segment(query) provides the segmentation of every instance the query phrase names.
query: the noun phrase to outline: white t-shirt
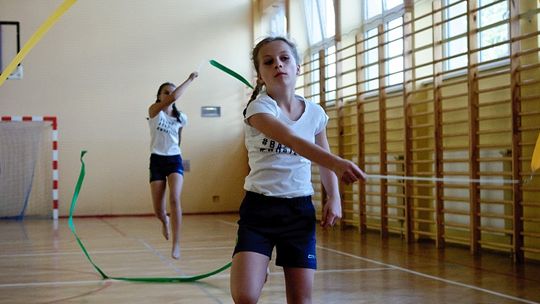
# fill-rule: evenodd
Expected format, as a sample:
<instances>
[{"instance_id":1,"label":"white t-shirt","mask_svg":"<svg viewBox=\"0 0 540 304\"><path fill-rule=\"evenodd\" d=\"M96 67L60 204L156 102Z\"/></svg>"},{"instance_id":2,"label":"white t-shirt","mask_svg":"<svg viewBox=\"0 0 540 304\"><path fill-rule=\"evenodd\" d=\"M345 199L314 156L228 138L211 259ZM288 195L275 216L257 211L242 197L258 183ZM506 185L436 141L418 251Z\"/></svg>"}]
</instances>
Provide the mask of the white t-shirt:
<instances>
[{"instance_id":1,"label":"white t-shirt","mask_svg":"<svg viewBox=\"0 0 540 304\"><path fill-rule=\"evenodd\" d=\"M307 100L300 96L295 96L305 104L305 111L297 121L293 121L283 114L275 101L264 92L253 101L247 106L244 129L245 133L245 144L248 151L250 174L245 178L244 189L250 191L269 196L289 198L312 195L314 191L311 182L311 161L299 155L290 148L270 139L247 123L247 118L258 113L269 113L285 124L297 135L313 143L315 142L315 136L324 130L328 121L328 117L322 108L317 104Z\"/></svg>"},{"instance_id":2,"label":"white t-shirt","mask_svg":"<svg viewBox=\"0 0 540 304\"><path fill-rule=\"evenodd\" d=\"M161 111L156 115L148 120L150 131L151 140L150 153L167 156L174 155L181 155L181 150L179 146L179 129L187 125L187 116L182 112L180 112L180 118L181 122L178 121L176 117L169 116L165 112Z\"/></svg>"}]
</instances>

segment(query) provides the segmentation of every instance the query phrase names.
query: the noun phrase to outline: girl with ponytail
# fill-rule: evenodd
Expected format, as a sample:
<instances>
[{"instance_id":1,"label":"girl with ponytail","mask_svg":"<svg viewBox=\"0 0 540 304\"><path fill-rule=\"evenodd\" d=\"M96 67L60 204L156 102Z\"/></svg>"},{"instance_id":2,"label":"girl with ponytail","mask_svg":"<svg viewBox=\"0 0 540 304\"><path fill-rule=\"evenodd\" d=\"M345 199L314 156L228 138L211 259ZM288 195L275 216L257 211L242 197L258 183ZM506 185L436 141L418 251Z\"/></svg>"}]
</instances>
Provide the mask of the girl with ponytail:
<instances>
[{"instance_id":1,"label":"girl with ponytail","mask_svg":"<svg viewBox=\"0 0 540 304\"><path fill-rule=\"evenodd\" d=\"M234 250L230 279L232 297L235 303L257 303L267 276L267 269L274 247L276 247L276 265L284 268L287 303L311 303L316 257L315 229L316 223L315 210L310 197L314 192L311 182L311 161L318 163L321 179L327 195L320 225L325 228L333 226L342 216L338 179L348 184L365 178L365 173L355 164L331 153L325 131L328 117L319 105L295 94L295 85L300 69L298 52L294 44L284 37L268 37L259 42L252 51L252 58L257 74L257 85L244 111L245 142L248 153L250 172L245 180L244 187L246 193L240 208L240 218L238 222L237 243Z\"/></svg>"},{"instance_id":2,"label":"girl with ponytail","mask_svg":"<svg viewBox=\"0 0 540 304\"><path fill-rule=\"evenodd\" d=\"M148 109L151 139L150 171L150 187L155 215L161 221L163 237L168 240L172 229L172 247L171 256L175 259L180 259L180 229L182 213L180 200L183 183L183 175L184 171L180 149L181 131L187 123L187 116L178 110L175 104L198 74L194 71L184 82L177 87L171 83L164 83L158 88L157 99ZM165 197L167 182L169 186L169 193L168 197L171 217L171 222L167 213L166 197Z\"/></svg>"}]
</instances>

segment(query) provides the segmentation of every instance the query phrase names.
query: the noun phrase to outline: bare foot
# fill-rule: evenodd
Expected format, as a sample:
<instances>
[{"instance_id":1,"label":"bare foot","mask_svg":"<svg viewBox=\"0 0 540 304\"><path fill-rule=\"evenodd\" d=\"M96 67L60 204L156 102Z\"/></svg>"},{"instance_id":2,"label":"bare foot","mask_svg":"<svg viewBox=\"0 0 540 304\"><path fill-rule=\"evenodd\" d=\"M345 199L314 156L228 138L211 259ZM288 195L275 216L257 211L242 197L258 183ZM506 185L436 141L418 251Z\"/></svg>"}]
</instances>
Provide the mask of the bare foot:
<instances>
[{"instance_id":1,"label":"bare foot","mask_svg":"<svg viewBox=\"0 0 540 304\"><path fill-rule=\"evenodd\" d=\"M162 224L162 233L165 239L168 240L169 240L169 216L167 216L166 215L165 220Z\"/></svg>"},{"instance_id":2,"label":"bare foot","mask_svg":"<svg viewBox=\"0 0 540 304\"><path fill-rule=\"evenodd\" d=\"M178 260L180 257L180 248L179 244L174 244L172 250L172 258Z\"/></svg>"}]
</instances>

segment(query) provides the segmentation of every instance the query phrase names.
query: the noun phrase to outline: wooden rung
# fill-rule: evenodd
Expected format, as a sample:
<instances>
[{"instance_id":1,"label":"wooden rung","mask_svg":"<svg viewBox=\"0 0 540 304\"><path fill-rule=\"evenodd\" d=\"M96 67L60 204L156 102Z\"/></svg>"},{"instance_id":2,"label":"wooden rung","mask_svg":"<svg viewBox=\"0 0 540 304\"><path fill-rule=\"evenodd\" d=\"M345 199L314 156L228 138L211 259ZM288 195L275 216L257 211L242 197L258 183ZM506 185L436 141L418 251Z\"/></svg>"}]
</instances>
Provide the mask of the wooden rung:
<instances>
[{"instance_id":1,"label":"wooden rung","mask_svg":"<svg viewBox=\"0 0 540 304\"><path fill-rule=\"evenodd\" d=\"M480 204L500 204L509 205L513 205L513 201L509 200L489 200L481 199L480 202Z\"/></svg>"},{"instance_id":2,"label":"wooden rung","mask_svg":"<svg viewBox=\"0 0 540 304\"><path fill-rule=\"evenodd\" d=\"M505 115L491 115L481 116L477 118L477 121L497 120L500 119L509 119L513 117L509 114Z\"/></svg>"},{"instance_id":3,"label":"wooden rung","mask_svg":"<svg viewBox=\"0 0 540 304\"><path fill-rule=\"evenodd\" d=\"M410 208L414 211L429 212L433 212L436 210L433 208L421 207L417 207L414 206Z\"/></svg>"},{"instance_id":4,"label":"wooden rung","mask_svg":"<svg viewBox=\"0 0 540 304\"><path fill-rule=\"evenodd\" d=\"M470 240L466 238L462 238L453 236L450 237L450 236L443 235L444 240L450 243L455 243L465 245L470 245Z\"/></svg>"},{"instance_id":5,"label":"wooden rung","mask_svg":"<svg viewBox=\"0 0 540 304\"><path fill-rule=\"evenodd\" d=\"M482 212L478 214L479 217L486 218L503 219L509 220L513 220L515 218L511 215L504 215L495 213L483 212L482 214Z\"/></svg>"},{"instance_id":6,"label":"wooden rung","mask_svg":"<svg viewBox=\"0 0 540 304\"><path fill-rule=\"evenodd\" d=\"M480 184L478 188L481 190L506 190L510 191L513 190L513 186L511 185L504 185L506 186L498 185L484 185Z\"/></svg>"},{"instance_id":7,"label":"wooden rung","mask_svg":"<svg viewBox=\"0 0 540 304\"><path fill-rule=\"evenodd\" d=\"M468 230L470 229L470 225L466 224L451 222L445 222L444 225L446 227L456 228L460 228L463 229Z\"/></svg>"},{"instance_id":8,"label":"wooden rung","mask_svg":"<svg viewBox=\"0 0 540 304\"><path fill-rule=\"evenodd\" d=\"M436 198L435 196L427 195L411 195L410 198L417 199L422 199L435 200Z\"/></svg>"},{"instance_id":9,"label":"wooden rung","mask_svg":"<svg viewBox=\"0 0 540 304\"><path fill-rule=\"evenodd\" d=\"M478 107L481 108L489 107L494 106L510 104L511 102L511 100L509 99L505 99L503 100L491 101L487 102L483 102L479 103Z\"/></svg>"},{"instance_id":10,"label":"wooden rung","mask_svg":"<svg viewBox=\"0 0 540 304\"><path fill-rule=\"evenodd\" d=\"M425 136L414 136L409 139L412 141L416 141L421 140L432 139L433 137L433 135L427 135Z\"/></svg>"},{"instance_id":11,"label":"wooden rung","mask_svg":"<svg viewBox=\"0 0 540 304\"><path fill-rule=\"evenodd\" d=\"M398 233L399 234L403 234L405 230L404 228L400 228L391 226L388 226L387 229L390 232Z\"/></svg>"},{"instance_id":12,"label":"wooden rung","mask_svg":"<svg viewBox=\"0 0 540 304\"><path fill-rule=\"evenodd\" d=\"M432 115L433 113L433 111L429 111L427 112L423 112L415 113L410 115L411 118L424 116L428 115Z\"/></svg>"},{"instance_id":13,"label":"wooden rung","mask_svg":"<svg viewBox=\"0 0 540 304\"><path fill-rule=\"evenodd\" d=\"M458 158L455 158L451 159L443 159L442 161L445 163L468 163L470 160L466 158L461 158L463 159Z\"/></svg>"},{"instance_id":14,"label":"wooden rung","mask_svg":"<svg viewBox=\"0 0 540 304\"><path fill-rule=\"evenodd\" d=\"M411 164L430 164L435 162L435 160L413 160L412 159ZM469 160L464 160L467 161Z\"/></svg>"},{"instance_id":15,"label":"wooden rung","mask_svg":"<svg viewBox=\"0 0 540 304\"><path fill-rule=\"evenodd\" d=\"M538 238L540 238L540 233L528 232L522 232L521 235L525 237Z\"/></svg>"},{"instance_id":16,"label":"wooden rung","mask_svg":"<svg viewBox=\"0 0 540 304\"><path fill-rule=\"evenodd\" d=\"M482 245L483 248L492 249L500 249L502 248L510 250L514 247L510 244L505 244L490 242L489 241L479 240L478 243Z\"/></svg>"},{"instance_id":17,"label":"wooden rung","mask_svg":"<svg viewBox=\"0 0 540 304\"><path fill-rule=\"evenodd\" d=\"M522 217L521 219L525 222L527 222L540 223L540 218L536 218Z\"/></svg>"},{"instance_id":18,"label":"wooden rung","mask_svg":"<svg viewBox=\"0 0 540 304\"><path fill-rule=\"evenodd\" d=\"M513 173L511 172L495 172L481 171L477 173L479 174L477 175L482 176L493 176L502 177L506 176L509 177L513 176Z\"/></svg>"},{"instance_id":19,"label":"wooden rung","mask_svg":"<svg viewBox=\"0 0 540 304\"><path fill-rule=\"evenodd\" d=\"M444 196L443 195L442 200L446 202L446 201L461 202L469 202L469 198L468 197L464 197L448 196Z\"/></svg>"},{"instance_id":20,"label":"wooden rung","mask_svg":"<svg viewBox=\"0 0 540 304\"><path fill-rule=\"evenodd\" d=\"M429 232L425 231L413 230L413 233L419 235L423 235L427 236L436 237L436 233Z\"/></svg>"},{"instance_id":21,"label":"wooden rung","mask_svg":"<svg viewBox=\"0 0 540 304\"><path fill-rule=\"evenodd\" d=\"M482 162L511 162L512 160L512 158L510 157L486 157L482 158L477 158L477 161Z\"/></svg>"},{"instance_id":22,"label":"wooden rung","mask_svg":"<svg viewBox=\"0 0 540 304\"><path fill-rule=\"evenodd\" d=\"M453 137L458 137L467 136L470 134L467 132L464 132L460 133L446 133L442 135L446 138ZM433 136L430 137L433 138Z\"/></svg>"},{"instance_id":23,"label":"wooden rung","mask_svg":"<svg viewBox=\"0 0 540 304\"><path fill-rule=\"evenodd\" d=\"M468 119L457 119L455 120L446 120L442 122L442 125L445 126L450 126L458 124L470 123Z\"/></svg>"},{"instance_id":24,"label":"wooden rung","mask_svg":"<svg viewBox=\"0 0 540 304\"><path fill-rule=\"evenodd\" d=\"M501 233L511 235L513 234L513 231L509 229L505 229L492 227L481 226L477 228L477 229L484 232L490 232Z\"/></svg>"},{"instance_id":25,"label":"wooden rung","mask_svg":"<svg viewBox=\"0 0 540 304\"><path fill-rule=\"evenodd\" d=\"M395 193L387 193L387 197L403 198L407 197L404 195L406 194Z\"/></svg>"},{"instance_id":26,"label":"wooden rung","mask_svg":"<svg viewBox=\"0 0 540 304\"><path fill-rule=\"evenodd\" d=\"M427 123L423 124L419 124L410 126L411 129L420 129L434 127L434 124L432 123ZM466 120L465 122L467 122Z\"/></svg>"},{"instance_id":27,"label":"wooden rung","mask_svg":"<svg viewBox=\"0 0 540 304\"><path fill-rule=\"evenodd\" d=\"M468 216L470 215L469 211L460 210L450 209L443 209L442 213L447 214L459 215Z\"/></svg>"},{"instance_id":28,"label":"wooden rung","mask_svg":"<svg viewBox=\"0 0 540 304\"><path fill-rule=\"evenodd\" d=\"M523 247L522 247L520 249L526 252L539 253L540 253L540 248Z\"/></svg>"}]
</instances>

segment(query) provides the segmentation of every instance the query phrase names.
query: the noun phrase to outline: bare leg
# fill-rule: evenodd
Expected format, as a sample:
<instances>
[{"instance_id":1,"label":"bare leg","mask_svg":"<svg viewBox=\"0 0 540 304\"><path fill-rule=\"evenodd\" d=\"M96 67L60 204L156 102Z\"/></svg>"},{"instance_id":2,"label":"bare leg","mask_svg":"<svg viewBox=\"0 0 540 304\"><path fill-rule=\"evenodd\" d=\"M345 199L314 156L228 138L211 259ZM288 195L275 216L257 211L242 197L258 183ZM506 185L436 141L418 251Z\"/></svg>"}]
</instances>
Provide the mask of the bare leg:
<instances>
[{"instance_id":1,"label":"bare leg","mask_svg":"<svg viewBox=\"0 0 540 304\"><path fill-rule=\"evenodd\" d=\"M314 277L315 270L306 268L299 268L285 267L284 270L285 275L286 287L287 303L292 304L308 304L312 303L312 293Z\"/></svg>"},{"instance_id":2,"label":"bare leg","mask_svg":"<svg viewBox=\"0 0 540 304\"><path fill-rule=\"evenodd\" d=\"M169 217L167 216L165 195L166 185L165 181L158 180L150 183L152 197L154 210L156 217L161 221L162 225L162 233L165 239L169 240Z\"/></svg>"},{"instance_id":3,"label":"bare leg","mask_svg":"<svg viewBox=\"0 0 540 304\"><path fill-rule=\"evenodd\" d=\"M233 299L236 304L253 303L257 303L264 285L269 262L269 257L255 252L240 252L234 255L232 265L230 277L230 288Z\"/></svg>"},{"instance_id":4,"label":"bare leg","mask_svg":"<svg viewBox=\"0 0 540 304\"><path fill-rule=\"evenodd\" d=\"M182 190L183 182L183 176L177 173L173 173L168 176L169 190L169 199L171 216L172 236L172 249L171 256L175 259L180 259L180 231L182 219L181 199L180 199Z\"/></svg>"}]
</instances>

